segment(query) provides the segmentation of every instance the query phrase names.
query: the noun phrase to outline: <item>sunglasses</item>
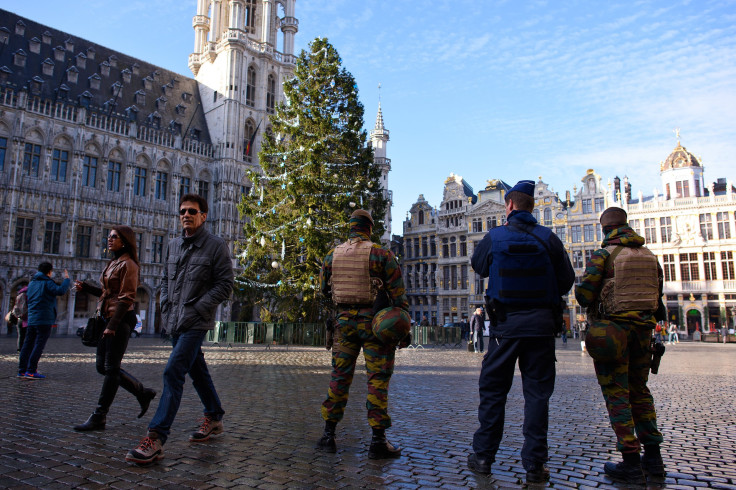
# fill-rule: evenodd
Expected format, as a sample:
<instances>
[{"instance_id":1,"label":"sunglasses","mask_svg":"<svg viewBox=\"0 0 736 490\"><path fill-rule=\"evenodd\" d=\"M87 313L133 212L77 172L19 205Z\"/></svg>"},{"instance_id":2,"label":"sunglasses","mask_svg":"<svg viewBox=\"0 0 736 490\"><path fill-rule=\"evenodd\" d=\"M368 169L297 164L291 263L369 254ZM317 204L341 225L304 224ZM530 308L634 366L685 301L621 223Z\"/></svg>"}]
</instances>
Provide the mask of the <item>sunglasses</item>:
<instances>
[{"instance_id":1,"label":"sunglasses","mask_svg":"<svg viewBox=\"0 0 736 490\"><path fill-rule=\"evenodd\" d=\"M196 209L192 208L181 208L178 213L182 216L188 213L188 214L194 216L201 212L200 211Z\"/></svg>"},{"instance_id":2,"label":"sunglasses","mask_svg":"<svg viewBox=\"0 0 736 490\"><path fill-rule=\"evenodd\" d=\"M108 238L108 240L115 240L121 238L117 235L109 235Z\"/></svg>"}]
</instances>

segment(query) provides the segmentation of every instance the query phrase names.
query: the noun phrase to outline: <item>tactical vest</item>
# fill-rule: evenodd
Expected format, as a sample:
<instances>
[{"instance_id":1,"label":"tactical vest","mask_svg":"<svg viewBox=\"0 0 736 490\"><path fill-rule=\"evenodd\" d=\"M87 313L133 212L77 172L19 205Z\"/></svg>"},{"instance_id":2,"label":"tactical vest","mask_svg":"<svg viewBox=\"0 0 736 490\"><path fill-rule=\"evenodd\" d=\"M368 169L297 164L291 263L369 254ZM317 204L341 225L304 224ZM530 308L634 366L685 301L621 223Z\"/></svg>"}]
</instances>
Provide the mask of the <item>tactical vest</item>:
<instances>
[{"instance_id":1,"label":"tactical vest","mask_svg":"<svg viewBox=\"0 0 736 490\"><path fill-rule=\"evenodd\" d=\"M333 301L337 304L354 305L372 305L376 297L377 289L371 279L369 271L370 259L370 253L373 243L367 240L355 240L351 239L335 248L332 261L332 274L330 280Z\"/></svg>"},{"instance_id":2,"label":"tactical vest","mask_svg":"<svg viewBox=\"0 0 736 490\"><path fill-rule=\"evenodd\" d=\"M493 229L491 247L492 261L489 272L489 282L487 294L490 299L512 307L526 308L553 307L559 303L560 296L557 290L556 277L547 243L551 230L540 226L533 227L534 234L507 225Z\"/></svg>"},{"instance_id":3,"label":"tactical vest","mask_svg":"<svg viewBox=\"0 0 736 490\"><path fill-rule=\"evenodd\" d=\"M635 311L653 312L657 310L659 297L658 261L655 255L647 247L636 247L636 248L613 245L604 248L611 254L606 260L603 286L599 297L603 310L606 315Z\"/></svg>"}]
</instances>

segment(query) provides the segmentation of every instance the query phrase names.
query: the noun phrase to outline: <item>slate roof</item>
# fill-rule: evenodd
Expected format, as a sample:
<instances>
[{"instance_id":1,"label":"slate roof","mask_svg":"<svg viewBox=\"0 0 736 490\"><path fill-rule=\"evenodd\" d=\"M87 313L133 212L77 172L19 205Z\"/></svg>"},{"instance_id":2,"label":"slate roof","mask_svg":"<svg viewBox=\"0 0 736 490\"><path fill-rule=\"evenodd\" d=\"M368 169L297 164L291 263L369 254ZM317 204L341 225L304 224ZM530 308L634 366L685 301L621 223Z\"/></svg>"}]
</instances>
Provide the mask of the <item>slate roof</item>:
<instances>
[{"instance_id":1,"label":"slate roof","mask_svg":"<svg viewBox=\"0 0 736 490\"><path fill-rule=\"evenodd\" d=\"M170 132L174 135L195 139L203 143L211 143L206 121L201 108L199 90L195 80L89 41L43 25L0 8L0 37L8 37L8 42L0 47L0 88L27 89L32 97L39 96L43 99L83 106L100 114L135 122L139 125ZM19 59L24 59L24 67L17 64Z\"/></svg>"}]
</instances>

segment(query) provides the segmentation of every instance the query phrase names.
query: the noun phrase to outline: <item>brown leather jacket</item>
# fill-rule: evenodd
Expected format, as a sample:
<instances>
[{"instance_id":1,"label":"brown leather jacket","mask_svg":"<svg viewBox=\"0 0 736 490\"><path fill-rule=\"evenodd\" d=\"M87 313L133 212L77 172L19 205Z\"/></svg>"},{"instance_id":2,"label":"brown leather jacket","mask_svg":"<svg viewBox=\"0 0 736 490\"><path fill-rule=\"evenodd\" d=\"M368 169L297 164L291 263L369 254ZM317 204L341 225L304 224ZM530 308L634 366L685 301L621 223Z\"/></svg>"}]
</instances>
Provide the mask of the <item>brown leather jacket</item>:
<instances>
[{"instance_id":1,"label":"brown leather jacket","mask_svg":"<svg viewBox=\"0 0 736 490\"><path fill-rule=\"evenodd\" d=\"M112 319L119 304L128 306L125 311L133 311L139 279L139 267L131 258L129 254L125 253L119 257L110 261L102 273L100 280L102 287L102 293L98 303L98 307L102 315L107 319ZM117 322L115 322L110 326L116 326Z\"/></svg>"}]
</instances>

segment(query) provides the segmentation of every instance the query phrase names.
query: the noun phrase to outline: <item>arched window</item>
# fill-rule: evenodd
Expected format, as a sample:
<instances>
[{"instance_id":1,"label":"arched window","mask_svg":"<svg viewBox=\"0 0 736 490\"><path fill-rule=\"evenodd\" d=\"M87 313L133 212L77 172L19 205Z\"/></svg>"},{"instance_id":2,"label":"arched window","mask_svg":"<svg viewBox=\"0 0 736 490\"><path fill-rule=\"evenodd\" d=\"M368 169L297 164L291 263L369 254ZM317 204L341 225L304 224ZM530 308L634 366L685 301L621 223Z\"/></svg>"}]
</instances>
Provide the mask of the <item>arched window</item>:
<instances>
[{"instance_id":1,"label":"arched window","mask_svg":"<svg viewBox=\"0 0 736 490\"><path fill-rule=\"evenodd\" d=\"M251 106L255 106L256 76L256 70L252 65L248 67L247 73L246 92L246 105Z\"/></svg>"},{"instance_id":2,"label":"arched window","mask_svg":"<svg viewBox=\"0 0 736 490\"><path fill-rule=\"evenodd\" d=\"M273 75L269 74L267 81L266 107L267 112L272 114L275 110L276 86L275 78Z\"/></svg>"},{"instance_id":3,"label":"arched window","mask_svg":"<svg viewBox=\"0 0 736 490\"><path fill-rule=\"evenodd\" d=\"M544 226L551 226L552 224L552 212L550 208L545 208L544 211Z\"/></svg>"},{"instance_id":4,"label":"arched window","mask_svg":"<svg viewBox=\"0 0 736 490\"><path fill-rule=\"evenodd\" d=\"M244 133L243 158L244 161L251 162L254 151L251 147L252 144L251 141L253 138L255 130L254 124L252 120L248 119L245 123Z\"/></svg>"}]
</instances>

